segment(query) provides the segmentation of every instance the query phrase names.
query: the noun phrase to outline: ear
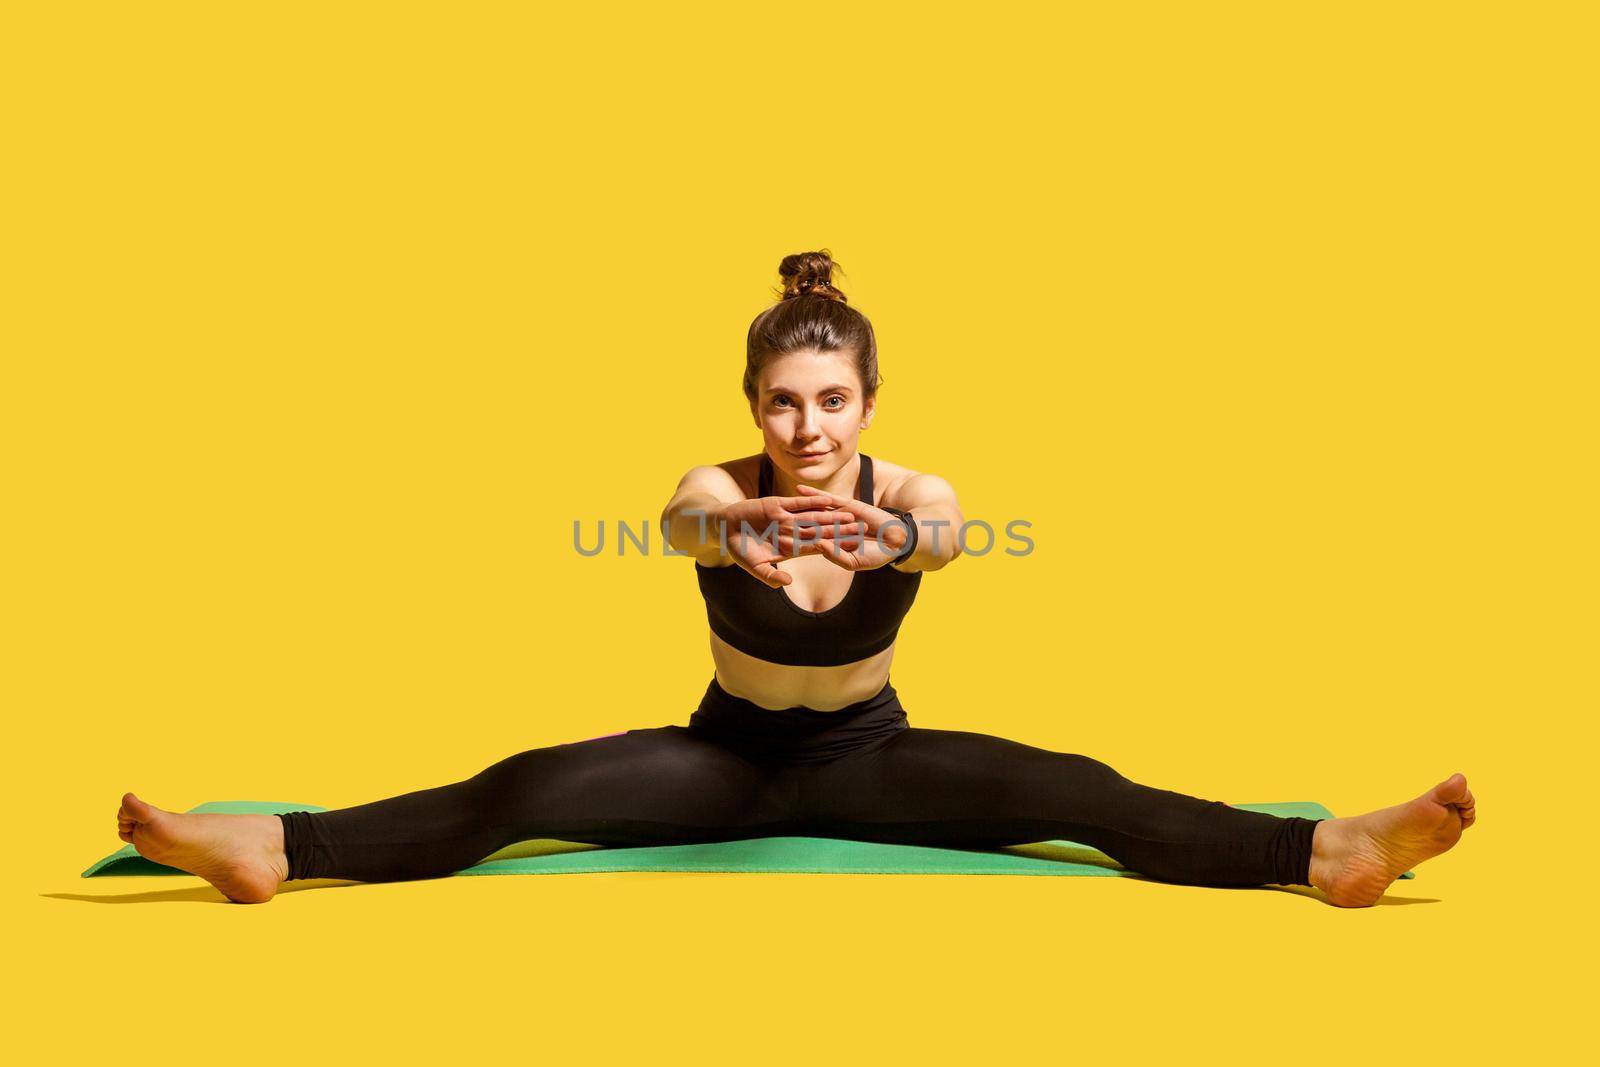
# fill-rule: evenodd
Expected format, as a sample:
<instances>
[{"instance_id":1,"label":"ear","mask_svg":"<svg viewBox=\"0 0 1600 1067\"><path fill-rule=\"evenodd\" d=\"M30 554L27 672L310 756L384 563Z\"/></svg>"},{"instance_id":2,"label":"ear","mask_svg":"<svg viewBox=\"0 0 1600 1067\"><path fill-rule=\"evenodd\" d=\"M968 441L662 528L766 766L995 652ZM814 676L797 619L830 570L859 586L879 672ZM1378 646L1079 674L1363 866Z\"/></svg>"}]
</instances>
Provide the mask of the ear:
<instances>
[{"instance_id":1,"label":"ear","mask_svg":"<svg viewBox=\"0 0 1600 1067\"><path fill-rule=\"evenodd\" d=\"M864 403L864 407L861 428L863 430L867 429L870 425L875 413L875 397L867 399Z\"/></svg>"}]
</instances>

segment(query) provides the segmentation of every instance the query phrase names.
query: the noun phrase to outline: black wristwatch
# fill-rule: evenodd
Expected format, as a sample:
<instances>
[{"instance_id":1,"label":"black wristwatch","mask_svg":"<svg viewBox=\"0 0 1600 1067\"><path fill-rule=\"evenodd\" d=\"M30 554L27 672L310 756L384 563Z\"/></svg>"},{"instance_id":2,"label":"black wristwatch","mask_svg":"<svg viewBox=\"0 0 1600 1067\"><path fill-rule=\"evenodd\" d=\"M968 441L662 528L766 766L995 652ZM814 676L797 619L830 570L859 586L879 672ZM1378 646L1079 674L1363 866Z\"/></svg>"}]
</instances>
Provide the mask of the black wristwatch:
<instances>
[{"instance_id":1,"label":"black wristwatch","mask_svg":"<svg viewBox=\"0 0 1600 1067\"><path fill-rule=\"evenodd\" d=\"M916 522L909 511L890 507L880 508L905 523L908 530L908 540L901 550L889 563L893 564L903 560L914 554L918 541L918 527Z\"/></svg>"}]
</instances>

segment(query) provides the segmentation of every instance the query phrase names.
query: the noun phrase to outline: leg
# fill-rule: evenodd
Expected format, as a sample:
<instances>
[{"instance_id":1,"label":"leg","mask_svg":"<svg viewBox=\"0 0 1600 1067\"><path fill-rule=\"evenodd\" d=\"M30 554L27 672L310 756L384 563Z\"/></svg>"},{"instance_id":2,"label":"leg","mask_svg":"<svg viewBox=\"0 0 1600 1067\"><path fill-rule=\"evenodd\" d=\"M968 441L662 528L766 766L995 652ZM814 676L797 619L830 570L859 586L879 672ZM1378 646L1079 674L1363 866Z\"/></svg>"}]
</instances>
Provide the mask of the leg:
<instances>
[{"instance_id":1,"label":"leg","mask_svg":"<svg viewBox=\"0 0 1600 1067\"><path fill-rule=\"evenodd\" d=\"M1322 889L1330 903L1350 907L1374 905L1399 874L1453 847L1476 818L1476 804L1465 777L1457 773L1409 802L1354 817L1325 820L1285 819L1134 783L1099 761L976 733L909 728L882 746L817 767L804 786L806 833L891 842L980 847L1062 838L1095 846L1129 868L1158 879L1200 885L1306 884Z\"/></svg>"},{"instance_id":2,"label":"leg","mask_svg":"<svg viewBox=\"0 0 1600 1067\"><path fill-rule=\"evenodd\" d=\"M284 818L291 878L329 877L384 881L437 877L462 869L509 844L539 836L614 846L659 845L765 836L787 817L779 778L681 727L671 726L527 751L501 761L465 781L328 813L296 813Z\"/></svg>"},{"instance_id":3,"label":"leg","mask_svg":"<svg viewBox=\"0 0 1600 1067\"><path fill-rule=\"evenodd\" d=\"M1307 884L1315 820L1281 818L1134 783L1105 764L1085 756L1049 751L1006 739L971 732L909 728L876 750L847 757L819 768L808 788L808 810L832 837L979 848L1063 838L1096 847L1132 870L1163 880L1206 885Z\"/></svg>"},{"instance_id":4,"label":"leg","mask_svg":"<svg viewBox=\"0 0 1600 1067\"><path fill-rule=\"evenodd\" d=\"M797 786L788 772L755 764L680 726L668 726L527 751L510 757L461 782L335 811L274 816L189 815L159 811L134 799L127 837L148 857L204 876L233 899L270 899L279 879L326 878L385 881L443 876L467 867L506 845L542 836L607 845L669 844L736 839L792 832ZM256 868L243 888L237 862L221 863L221 855L238 853L236 837L271 831L281 825L280 869L272 874Z\"/></svg>"}]
</instances>

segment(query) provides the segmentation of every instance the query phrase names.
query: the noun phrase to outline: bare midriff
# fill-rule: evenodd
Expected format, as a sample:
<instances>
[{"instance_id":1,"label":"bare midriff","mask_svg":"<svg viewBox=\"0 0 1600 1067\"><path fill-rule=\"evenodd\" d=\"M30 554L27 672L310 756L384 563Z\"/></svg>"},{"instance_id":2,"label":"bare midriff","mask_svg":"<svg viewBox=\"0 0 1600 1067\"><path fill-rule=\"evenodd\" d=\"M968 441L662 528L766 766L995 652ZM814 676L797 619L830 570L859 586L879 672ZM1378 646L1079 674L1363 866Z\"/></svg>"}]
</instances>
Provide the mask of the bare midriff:
<instances>
[{"instance_id":1,"label":"bare midriff","mask_svg":"<svg viewBox=\"0 0 1600 1067\"><path fill-rule=\"evenodd\" d=\"M718 684L729 693L771 710L802 706L821 711L834 711L870 698L882 690L888 679L895 645L865 659L837 666L799 666L774 663L745 654L711 632L710 641Z\"/></svg>"}]
</instances>

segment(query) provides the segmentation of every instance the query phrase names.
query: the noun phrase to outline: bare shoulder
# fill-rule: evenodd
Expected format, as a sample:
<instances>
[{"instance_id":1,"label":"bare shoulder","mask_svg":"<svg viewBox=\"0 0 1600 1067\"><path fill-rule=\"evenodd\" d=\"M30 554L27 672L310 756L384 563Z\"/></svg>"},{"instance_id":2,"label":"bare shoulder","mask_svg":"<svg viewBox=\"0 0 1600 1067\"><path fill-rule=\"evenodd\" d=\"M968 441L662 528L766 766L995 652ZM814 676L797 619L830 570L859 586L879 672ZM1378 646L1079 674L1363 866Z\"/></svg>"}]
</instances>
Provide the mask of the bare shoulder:
<instances>
[{"instance_id":1,"label":"bare shoulder","mask_svg":"<svg viewBox=\"0 0 1600 1067\"><path fill-rule=\"evenodd\" d=\"M873 457L874 481L878 499L876 505L909 510L936 500L955 501L955 491L948 481L937 475L917 470Z\"/></svg>"},{"instance_id":2,"label":"bare shoulder","mask_svg":"<svg viewBox=\"0 0 1600 1067\"><path fill-rule=\"evenodd\" d=\"M717 466L726 473L737 487L740 496L744 498L755 498L758 494L761 459L765 453L757 453L752 455L726 461Z\"/></svg>"},{"instance_id":3,"label":"bare shoulder","mask_svg":"<svg viewBox=\"0 0 1600 1067\"><path fill-rule=\"evenodd\" d=\"M690 490L708 492L722 500L735 500L753 496L756 483L755 464L748 459L738 459L716 464L701 465L690 468L680 481L678 487L678 493Z\"/></svg>"},{"instance_id":4,"label":"bare shoulder","mask_svg":"<svg viewBox=\"0 0 1600 1067\"><path fill-rule=\"evenodd\" d=\"M761 453L724 461L720 463L695 469L705 473L701 476L709 482L716 482L719 487L739 499L755 498L758 490Z\"/></svg>"}]
</instances>

